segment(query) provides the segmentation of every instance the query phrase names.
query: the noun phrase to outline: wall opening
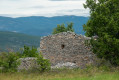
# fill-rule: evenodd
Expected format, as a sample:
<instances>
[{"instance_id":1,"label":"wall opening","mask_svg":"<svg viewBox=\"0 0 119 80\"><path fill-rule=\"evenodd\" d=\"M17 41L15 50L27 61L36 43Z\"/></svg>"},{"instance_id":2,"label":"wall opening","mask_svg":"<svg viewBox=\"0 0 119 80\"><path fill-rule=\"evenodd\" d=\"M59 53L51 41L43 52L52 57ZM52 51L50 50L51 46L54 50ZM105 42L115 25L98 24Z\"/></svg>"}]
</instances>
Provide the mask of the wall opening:
<instances>
[{"instance_id":1,"label":"wall opening","mask_svg":"<svg viewBox=\"0 0 119 80\"><path fill-rule=\"evenodd\" d=\"M76 61L73 61L73 63L76 63Z\"/></svg>"},{"instance_id":2,"label":"wall opening","mask_svg":"<svg viewBox=\"0 0 119 80\"><path fill-rule=\"evenodd\" d=\"M63 44L62 43L61 48L64 49L65 45Z\"/></svg>"}]
</instances>

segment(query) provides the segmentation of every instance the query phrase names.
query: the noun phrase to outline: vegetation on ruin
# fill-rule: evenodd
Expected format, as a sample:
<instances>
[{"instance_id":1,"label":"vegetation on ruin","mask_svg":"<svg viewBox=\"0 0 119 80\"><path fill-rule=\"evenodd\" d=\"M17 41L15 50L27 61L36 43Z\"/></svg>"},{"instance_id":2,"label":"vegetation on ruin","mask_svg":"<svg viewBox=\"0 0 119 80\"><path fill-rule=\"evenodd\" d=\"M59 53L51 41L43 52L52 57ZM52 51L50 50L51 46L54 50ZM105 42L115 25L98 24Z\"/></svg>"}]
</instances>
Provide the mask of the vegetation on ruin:
<instances>
[{"instance_id":1,"label":"vegetation on ruin","mask_svg":"<svg viewBox=\"0 0 119 80\"><path fill-rule=\"evenodd\" d=\"M60 32L65 32L69 31L74 32L73 25L72 21L71 23L68 23L66 28L65 25L66 24L60 24L62 25L58 24L56 28L55 27L52 33L53 34L62 33Z\"/></svg>"}]
</instances>

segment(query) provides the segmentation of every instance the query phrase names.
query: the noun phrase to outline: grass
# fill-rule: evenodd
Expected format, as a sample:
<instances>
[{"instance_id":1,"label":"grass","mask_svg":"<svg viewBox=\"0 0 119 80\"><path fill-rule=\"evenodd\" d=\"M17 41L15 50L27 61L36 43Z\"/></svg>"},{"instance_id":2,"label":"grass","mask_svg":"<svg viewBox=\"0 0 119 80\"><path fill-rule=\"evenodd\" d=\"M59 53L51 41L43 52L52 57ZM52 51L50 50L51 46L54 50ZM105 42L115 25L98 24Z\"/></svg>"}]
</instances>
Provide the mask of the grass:
<instances>
[{"instance_id":1,"label":"grass","mask_svg":"<svg viewBox=\"0 0 119 80\"><path fill-rule=\"evenodd\" d=\"M0 73L0 80L119 80L119 69L106 71L104 70L100 70L96 68L92 68L94 69L88 69L82 70L78 69L72 70L66 69L52 70L47 72L41 73L35 72L31 73L29 72L9 73Z\"/></svg>"}]
</instances>

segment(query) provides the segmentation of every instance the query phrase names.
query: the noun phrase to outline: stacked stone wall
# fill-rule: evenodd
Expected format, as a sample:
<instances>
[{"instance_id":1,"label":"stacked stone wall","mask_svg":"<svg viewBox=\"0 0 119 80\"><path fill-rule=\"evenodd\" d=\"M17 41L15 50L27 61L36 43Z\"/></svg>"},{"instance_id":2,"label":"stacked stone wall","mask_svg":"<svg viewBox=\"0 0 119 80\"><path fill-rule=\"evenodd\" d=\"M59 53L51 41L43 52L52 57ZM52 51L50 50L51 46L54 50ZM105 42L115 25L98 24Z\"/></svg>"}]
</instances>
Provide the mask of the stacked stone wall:
<instances>
[{"instance_id":1,"label":"stacked stone wall","mask_svg":"<svg viewBox=\"0 0 119 80\"><path fill-rule=\"evenodd\" d=\"M17 60L21 63L20 64L18 67L18 71L25 70L29 70L35 68L39 67L38 66L37 62L37 58L31 57L27 57L25 58L21 58Z\"/></svg>"},{"instance_id":2,"label":"stacked stone wall","mask_svg":"<svg viewBox=\"0 0 119 80\"><path fill-rule=\"evenodd\" d=\"M85 44L86 39L88 42L91 38L90 37L86 37L81 35L78 35L72 32L62 32L64 33L60 33L53 35L51 35L44 37L41 38L40 46L40 50L44 56L45 58L49 59L53 66L54 65L55 65L59 63L63 63L70 62L74 63L80 67L85 67L86 65L95 64L96 60L96 57L95 56L90 49L90 47L87 47Z\"/></svg>"}]
</instances>

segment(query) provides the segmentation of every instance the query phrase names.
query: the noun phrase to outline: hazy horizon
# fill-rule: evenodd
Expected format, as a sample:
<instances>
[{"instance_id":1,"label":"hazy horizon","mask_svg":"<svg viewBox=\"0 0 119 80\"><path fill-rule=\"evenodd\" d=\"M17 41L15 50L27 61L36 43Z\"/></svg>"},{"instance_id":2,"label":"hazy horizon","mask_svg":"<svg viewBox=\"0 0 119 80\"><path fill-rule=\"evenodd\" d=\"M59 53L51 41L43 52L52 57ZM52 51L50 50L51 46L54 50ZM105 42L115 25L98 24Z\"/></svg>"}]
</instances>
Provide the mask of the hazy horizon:
<instances>
[{"instance_id":1,"label":"hazy horizon","mask_svg":"<svg viewBox=\"0 0 119 80\"><path fill-rule=\"evenodd\" d=\"M58 16L66 16L64 15L71 16L82 16L86 17L89 16L89 11L88 9L84 9L83 4L83 2L84 4L86 0L0 0L0 16L9 17L15 18L18 17L22 17L37 16L51 17Z\"/></svg>"}]
</instances>

